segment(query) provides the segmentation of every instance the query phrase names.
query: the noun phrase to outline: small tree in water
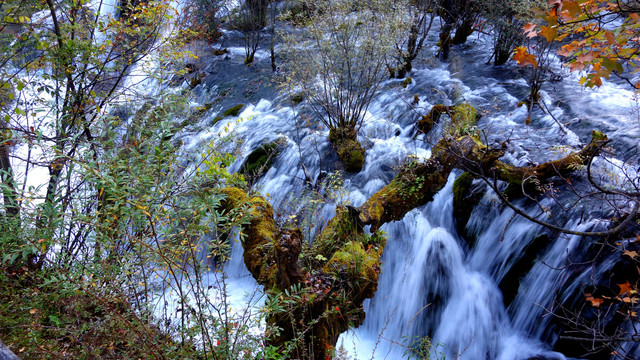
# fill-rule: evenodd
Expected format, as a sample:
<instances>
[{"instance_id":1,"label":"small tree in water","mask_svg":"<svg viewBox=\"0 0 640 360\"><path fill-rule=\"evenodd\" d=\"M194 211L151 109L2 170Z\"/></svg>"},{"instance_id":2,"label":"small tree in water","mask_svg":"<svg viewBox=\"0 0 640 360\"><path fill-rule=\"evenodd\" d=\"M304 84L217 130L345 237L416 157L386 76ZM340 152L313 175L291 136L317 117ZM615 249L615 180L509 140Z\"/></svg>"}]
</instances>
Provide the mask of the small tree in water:
<instances>
[{"instance_id":1,"label":"small tree in water","mask_svg":"<svg viewBox=\"0 0 640 360\"><path fill-rule=\"evenodd\" d=\"M404 12L407 8L405 3L399 2L391 5L387 2L375 0L362 1L342 0L334 1L316 0L311 4L307 4L310 16L305 23L306 27L293 34L285 35L286 49L285 60L288 71L285 83L288 88L298 93L302 92L309 101L309 105L317 117L330 131L329 139L336 148L348 171L360 171L364 162L364 151L356 138L372 98L382 82L387 76L386 67L389 57L394 51L393 44L400 42L401 37L406 31Z\"/></svg>"}]
</instances>

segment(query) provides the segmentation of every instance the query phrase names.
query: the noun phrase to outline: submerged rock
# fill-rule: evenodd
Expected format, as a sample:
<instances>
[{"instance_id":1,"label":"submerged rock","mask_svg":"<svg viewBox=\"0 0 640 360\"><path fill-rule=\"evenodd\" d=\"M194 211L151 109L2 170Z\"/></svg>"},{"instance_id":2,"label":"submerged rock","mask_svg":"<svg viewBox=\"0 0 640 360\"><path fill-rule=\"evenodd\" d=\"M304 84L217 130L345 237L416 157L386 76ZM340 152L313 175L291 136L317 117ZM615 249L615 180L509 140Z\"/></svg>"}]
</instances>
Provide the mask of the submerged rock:
<instances>
[{"instance_id":1,"label":"submerged rock","mask_svg":"<svg viewBox=\"0 0 640 360\"><path fill-rule=\"evenodd\" d=\"M274 161L281 152L281 148L282 140L279 139L272 142L266 143L260 146L251 153L240 168L239 173L245 176L250 183L254 182L262 176L272 165Z\"/></svg>"}]
</instances>

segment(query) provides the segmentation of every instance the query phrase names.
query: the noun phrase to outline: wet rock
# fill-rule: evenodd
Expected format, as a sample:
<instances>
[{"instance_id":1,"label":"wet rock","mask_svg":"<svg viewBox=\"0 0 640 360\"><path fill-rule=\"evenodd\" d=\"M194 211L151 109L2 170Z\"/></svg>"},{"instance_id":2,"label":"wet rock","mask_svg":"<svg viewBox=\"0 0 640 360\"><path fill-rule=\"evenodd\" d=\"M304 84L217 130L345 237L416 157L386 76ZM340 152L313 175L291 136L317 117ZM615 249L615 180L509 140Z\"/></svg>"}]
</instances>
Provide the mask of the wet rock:
<instances>
[{"instance_id":1,"label":"wet rock","mask_svg":"<svg viewBox=\"0 0 640 360\"><path fill-rule=\"evenodd\" d=\"M238 115L242 109L243 107L244 109L245 104L238 104L236 105L231 107L224 111L224 114L223 112L224 117L233 116L238 116Z\"/></svg>"},{"instance_id":2,"label":"wet rock","mask_svg":"<svg viewBox=\"0 0 640 360\"><path fill-rule=\"evenodd\" d=\"M546 248L550 242L548 235L544 234L534 238L528 246L527 246L522 255L514 264L499 284L499 287L502 291L505 307L508 307L515 298L518 292L520 283L520 279L524 277L531 269L535 263L538 257Z\"/></svg>"},{"instance_id":3,"label":"wet rock","mask_svg":"<svg viewBox=\"0 0 640 360\"><path fill-rule=\"evenodd\" d=\"M279 140L263 144L253 151L249 155L241 167L239 173L245 176L245 177L249 183L253 183L258 180L261 176L265 174L272 165L274 161L281 152L282 140L278 139Z\"/></svg>"}]
</instances>

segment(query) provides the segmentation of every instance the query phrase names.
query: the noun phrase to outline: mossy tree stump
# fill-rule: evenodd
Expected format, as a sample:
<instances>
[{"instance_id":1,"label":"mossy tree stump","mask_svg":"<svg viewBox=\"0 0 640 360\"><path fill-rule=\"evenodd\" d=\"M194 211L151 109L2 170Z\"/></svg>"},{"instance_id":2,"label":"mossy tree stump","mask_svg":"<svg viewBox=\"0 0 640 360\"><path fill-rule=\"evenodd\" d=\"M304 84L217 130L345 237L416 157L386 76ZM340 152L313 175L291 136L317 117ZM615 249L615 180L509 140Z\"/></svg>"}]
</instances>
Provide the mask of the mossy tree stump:
<instances>
[{"instance_id":1,"label":"mossy tree stump","mask_svg":"<svg viewBox=\"0 0 640 360\"><path fill-rule=\"evenodd\" d=\"M344 164L347 172L360 172L363 166L365 159L365 151L361 145L357 140L355 128L349 127L347 128L335 128L330 130L329 140L333 145L339 157Z\"/></svg>"}]
</instances>

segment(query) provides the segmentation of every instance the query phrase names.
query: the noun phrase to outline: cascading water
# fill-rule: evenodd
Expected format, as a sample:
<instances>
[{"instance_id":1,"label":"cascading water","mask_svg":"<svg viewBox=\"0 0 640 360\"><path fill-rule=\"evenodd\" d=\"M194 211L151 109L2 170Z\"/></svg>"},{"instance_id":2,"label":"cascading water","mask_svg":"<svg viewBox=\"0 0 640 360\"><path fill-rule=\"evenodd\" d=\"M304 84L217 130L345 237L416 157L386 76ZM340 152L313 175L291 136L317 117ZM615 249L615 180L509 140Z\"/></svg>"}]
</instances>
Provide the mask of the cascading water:
<instances>
[{"instance_id":1,"label":"cascading water","mask_svg":"<svg viewBox=\"0 0 640 360\"><path fill-rule=\"evenodd\" d=\"M549 328L550 317L543 317L556 302L566 300L589 274L584 269L571 277L562 267L572 258L584 253L578 236L558 236L550 240L521 281L512 299L505 299L499 285L509 277L523 253L544 231L543 227L513 215L513 210L501 207L498 200L489 191L472 213L467 229L476 239L470 245L457 232L452 211L452 175L447 184L430 203L407 214L404 219L382 226L388 237L378 290L374 298L364 304L367 316L363 326L342 336L339 342L355 358L398 359L408 352L406 345L424 336L432 337L432 356L445 355L449 358L523 360L532 358L565 359L562 354L550 351L547 343L555 341L554 334ZM347 200L357 207L392 179L397 166L409 155L427 159L431 149L424 136L415 136L414 123L419 113L438 103L450 104L466 101L488 112L478 125L493 139L516 138L506 158L518 165L547 158L550 154L535 151L546 144L575 146L588 140L589 129L603 127L607 130L617 122L626 124L625 133L615 132L616 142L626 149L636 145L628 140L640 133L638 124L631 119L632 101L612 113L610 105L601 109L599 104L619 104L619 98L629 99L627 90L608 82L599 93L581 89L572 78L547 88L542 97L556 117L574 120L580 124L569 129L556 123L550 116L538 112L530 128L523 126L527 111L515 105L526 93L526 85L510 67L497 68L484 65L489 40L480 38L458 51L449 65L441 63L411 72L413 83L405 90L398 87L399 81L389 80L371 106L359 138L367 149L365 167L361 173L344 175ZM214 139L226 127L243 139L243 155L264 143L281 137L287 146L255 187L277 210L294 212L303 206L306 175L299 163L303 162L312 179L335 166L327 131L313 131L304 127L296 130L297 110L276 106L274 102L262 100L256 104L246 106L239 116L243 121L225 119L200 132L181 133L185 154L193 153L199 144ZM256 285L242 266L241 245L234 241L231 262L226 268L231 282L250 293ZM568 213L565 227L586 231L601 225L597 220L582 219L580 214ZM335 214L335 204L323 204L313 215L313 221L319 226ZM408 104L414 93L420 95L419 111L413 112ZM626 347L630 353L640 358L640 349L632 344ZM518 203L531 213L536 210L534 206ZM231 170L238 170L244 159L239 159ZM241 55L234 55L230 61L241 62ZM206 89L200 89L203 99L210 95ZM211 123L212 114L200 124Z\"/></svg>"}]
</instances>

